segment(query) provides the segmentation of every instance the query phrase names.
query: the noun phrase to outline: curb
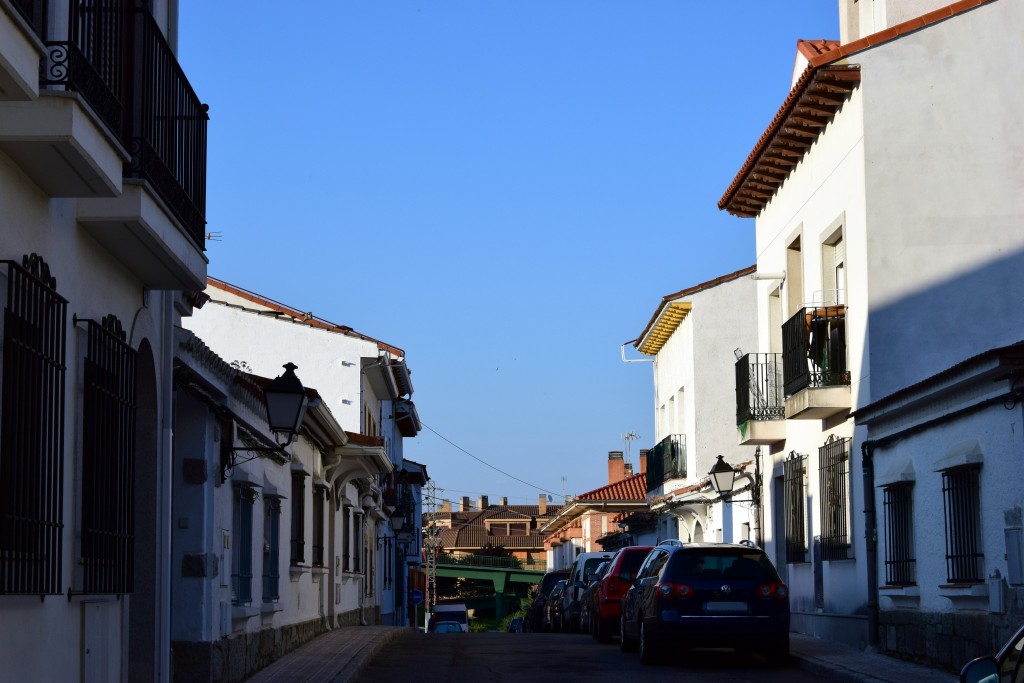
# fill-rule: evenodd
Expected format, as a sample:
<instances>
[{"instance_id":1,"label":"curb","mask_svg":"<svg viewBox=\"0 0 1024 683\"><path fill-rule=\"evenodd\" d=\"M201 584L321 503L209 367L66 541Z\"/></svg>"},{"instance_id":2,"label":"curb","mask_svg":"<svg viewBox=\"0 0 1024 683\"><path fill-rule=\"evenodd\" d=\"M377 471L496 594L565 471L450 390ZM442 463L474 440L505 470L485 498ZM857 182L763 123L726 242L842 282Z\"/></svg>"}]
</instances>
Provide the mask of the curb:
<instances>
[{"instance_id":1,"label":"curb","mask_svg":"<svg viewBox=\"0 0 1024 683\"><path fill-rule=\"evenodd\" d=\"M827 680L845 683L886 683L886 679L870 676L844 668L833 663L829 663L810 657L795 654L791 654L791 664L802 670L816 674Z\"/></svg>"}]
</instances>

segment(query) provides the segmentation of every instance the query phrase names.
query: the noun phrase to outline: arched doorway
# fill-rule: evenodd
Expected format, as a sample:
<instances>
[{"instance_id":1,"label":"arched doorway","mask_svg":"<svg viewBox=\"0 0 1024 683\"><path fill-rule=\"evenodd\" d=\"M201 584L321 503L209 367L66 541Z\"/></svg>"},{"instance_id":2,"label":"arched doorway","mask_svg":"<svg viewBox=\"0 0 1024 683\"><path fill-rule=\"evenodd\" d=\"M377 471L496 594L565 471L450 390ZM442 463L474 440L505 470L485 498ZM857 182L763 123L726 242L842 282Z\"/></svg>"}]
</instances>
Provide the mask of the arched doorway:
<instances>
[{"instance_id":1,"label":"arched doorway","mask_svg":"<svg viewBox=\"0 0 1024 683\"><path fill-rule=\"evenodd\" d=\"M704 542L704 530L702 525L699 520L695 520L693 530L693 542Z\"/></svg>"},{"instance_id":2,"label":"arched doorway","mask_svg":"<svg viewBox=\"0 0 1024 683\"><path fill-rule=\"evenodd\" d=\"M136 419L134 477L134 592L129 598L128 635L128 681L155 680L158 648L156 643L157 623L157 579L158 563L157 534L158 476L158 437L159 431L156 372L152 348L145 338L139 345L136 363Z\"/></svg>"}]
</instances>

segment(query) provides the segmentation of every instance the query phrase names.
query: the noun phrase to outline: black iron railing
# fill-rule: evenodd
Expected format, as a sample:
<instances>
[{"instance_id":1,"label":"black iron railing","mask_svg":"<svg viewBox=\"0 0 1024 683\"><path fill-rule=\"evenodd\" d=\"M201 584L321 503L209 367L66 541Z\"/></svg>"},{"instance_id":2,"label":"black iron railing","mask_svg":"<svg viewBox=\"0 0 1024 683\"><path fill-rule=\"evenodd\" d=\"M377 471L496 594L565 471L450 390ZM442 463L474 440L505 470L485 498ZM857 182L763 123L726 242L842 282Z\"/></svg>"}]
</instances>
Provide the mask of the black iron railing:
<instances>
[{"instance_id":1,"label":"black iron railing","mask_svg":"<svg viewBox=\"0 0 1024 683\"><path fill-rule=\"evenodd\" d=\"M789 456L784 463L784 503L785 525L786 557L787 563L803 563L807 561L807 537L805 523L805 489L804 480L807 456L791 452Z\"/></svg>"},{"instance_id":2,"label":"black iron railing","mask_svg":"<svg viewBox=\"0 0 1024 683\"><path fill-rule=\"evenodd\" d=\"M280 596L279 580L280 576L280 533L281 499L277 497L267 497L264 531L263 582L263 602L276 602Z\"/></svg>"},{"instance_id":3,"label":"black iron railing","mask_svg":"<svg viewBox=\"0 0 1024 683\"><path fill-rule=\"evenodd\" d=\"M152 15L133 0L81 0L71 3L67 39L47 40L48 56L40 83L45 86L59 86L79 93L132 155L125 169L125 177L146 179L182 224L184 232L199 249L205 249L205 203L206 197L207 107L198 99Z\"/></svg>"},{"instance_id":4,"label":"black iron railing","mask_svg":"<svg viewBox=\"0 0 1024 683\"><path fill-rule=\"evenodd\" d=\"M806 388L850 384L850 375L847 369L846 352L846 334L845 305L803 308L783 324L783 371L785 396L791 396Z\"/></svg>"},{"instance_id":5,"label":"black iron railing","mask_svg":"<svg viewBox=\"0 0 1024 683\"><path fill-rule=\"evenodd\" d=\"M664 438L653 448L649 450L646 464L647 468L646 478L648 491L655 490L667 480L686 477L686 458L685 435L679 434L673 434Z\"/></svg>"},{"instance_id":6,"label":"black iron railing","mask_svg":"<svg viewBox=\"0 0 1024 683\"><path fill-rule=\"evenodd\" d=\"M850 500L851 483L850 478L850 438L838 438L831 434L825 445L819 448L819 494L821 529L820 539L822 559L826 561L852 559Z\"/></svg>"},{"instance_id":7,"label":"black iron railing","mask_svg":"<svg viewBox=\"0 0 1024 683\"><path fill-rule=\"evenodd\" d=\"M324 566L324 518L326 491L314 486L313 497L313 514L311 554L311 565L320 567Z\"/></svg>"},{"instance_id":8,"label":"black iron railing","mask_svg":"<svg viewBox=\"0 0 1024 683\"><path fill-rule=\"evenodd\" d=\"M780 420L785 418L785 404L783 392L781 353L756 353L746 355L739 359L735 365L736 379L736 424L741 425L748 421Z\"/></svg>"},{"instance_id":9,"label":"black iron railing","mask_svg":"<svg viewBox=\"0 0 1024 683\"><path fill-rule=\"evenodd\" d=\"M979 485L980 465L970 465L947 470L942 473L945 524L947 577L949 583L976 583L984 580L980 522L980 496Z\"/></svg>"},{"instance_id":10,"label":"black iron railing","mask_svg":"<svg viewBox=\"0 0 1024 683\"><path fill-rule=\"evenodd\" d=\"M248 487L237 487L235 493L233 523L233 563L231 576L232 582L232 603L238 605L249 605L252 600L252 552L253 530L253 510L256 497L255 491Z\"/></svg>"},{"instance_id":11,"label":"black iron railing","mask_svg":"<svg viewBox=\"0 0 1024 683\"><path fill-rule=\"evenodd\" d=\"M0 415L0 594L61 594L63 524L66 319L67 301L57 294L56 283L44 261L33 253L20 264L10 261L0 262L8 267L7 296L4 317L2 360L2 411Z\"/></svg>"},{"instance_id":12,"label":"black iron railing","mask_svg":"<svg viewBox=\"0 0 1024 683\"><path fill-rule=\"evenodd\" d=\"M125 341L126 335L117 318L111 315L100 321L87 320L88 334L84 377L81 505L82 525L81 538L82 592L92 594L124 594L133 592L134 566L135 361L137 352Z\"/></svg>"},{"instance_id":13,"label":"black iron railing","mask_svg":"<svg viewBox=\"0 0 1024 683\"><path fill-rule=\"evenodd\" d=\"M303 473L293 473L292 480L291 519L291 527L290 560L291 564L302 564L305 560L305 478Z\"/></svg>"}]
</instances>

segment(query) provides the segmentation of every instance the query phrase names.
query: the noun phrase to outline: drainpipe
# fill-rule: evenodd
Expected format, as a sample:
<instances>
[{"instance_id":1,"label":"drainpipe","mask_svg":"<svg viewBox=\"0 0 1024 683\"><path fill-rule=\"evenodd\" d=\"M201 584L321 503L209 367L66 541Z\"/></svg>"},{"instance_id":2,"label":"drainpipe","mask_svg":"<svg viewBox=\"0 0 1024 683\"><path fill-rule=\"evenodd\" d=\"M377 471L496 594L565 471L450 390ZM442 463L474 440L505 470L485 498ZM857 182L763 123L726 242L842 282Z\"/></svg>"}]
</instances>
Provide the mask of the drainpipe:
<instances>
[{"instance_id":1,"label":"drainpipe","mask_svg":"<svg viewBox=\"0 0 1024 683\"><path fill-rule=\"evenodd\" d=\"M158 619L156 633L159 640L155 665L159 681L170 681L171 603L171 536L173 455L173 394L174 325L172 320L176 293L164 290L161 294L161 325L160 356L161 372L160 421L161 437L158 451L163 459L157 470L159 503L157 507L158 538L156 544L158 559L156 600L158 607Z\"/></svg>"},{"instance_id":2,"label":"drainpipe","mask_svg":"<svg viewBox=\"0 0 1024 683\"><path fill-rule=\"evenodd\" d=\"M868 617L868 645L871 650L877 651L878 643L879 603L878 605L877 522L874 493L874 477L873 454L877 443L871 439L861 443L863 480L866 552L867 571Z\"/></svg>"}]
</instances>

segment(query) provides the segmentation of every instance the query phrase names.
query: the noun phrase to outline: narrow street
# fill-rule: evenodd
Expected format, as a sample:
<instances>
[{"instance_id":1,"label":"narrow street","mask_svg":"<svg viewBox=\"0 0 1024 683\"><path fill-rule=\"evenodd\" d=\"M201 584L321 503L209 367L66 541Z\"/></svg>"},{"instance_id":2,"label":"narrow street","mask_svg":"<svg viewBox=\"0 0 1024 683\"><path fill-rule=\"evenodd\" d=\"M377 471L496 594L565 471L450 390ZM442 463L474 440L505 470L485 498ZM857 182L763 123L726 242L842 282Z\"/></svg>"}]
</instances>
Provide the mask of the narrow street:
<instances>
[{"instance_id":1,"label":"narrow street","mask_svg":"<svg viewBox=\"0 0 1024 683\"><path fill-rule=\"evenodd\" d=\"M622 680L642 680L646 682L677 681L684 675L705 682L799 682L820 680L820 676L791 667L770 667L760 656L723 650L682 651L656 666L642 666L636 654L620 652L617 644L598 645L587 635L532 633L524 634L502 633L435 634L412 633L396 639L382 649L356 680L360 683L406 683L411 678L419 683L483 680L499 683L517 683Z\"/></svg>"}]
</instances>

